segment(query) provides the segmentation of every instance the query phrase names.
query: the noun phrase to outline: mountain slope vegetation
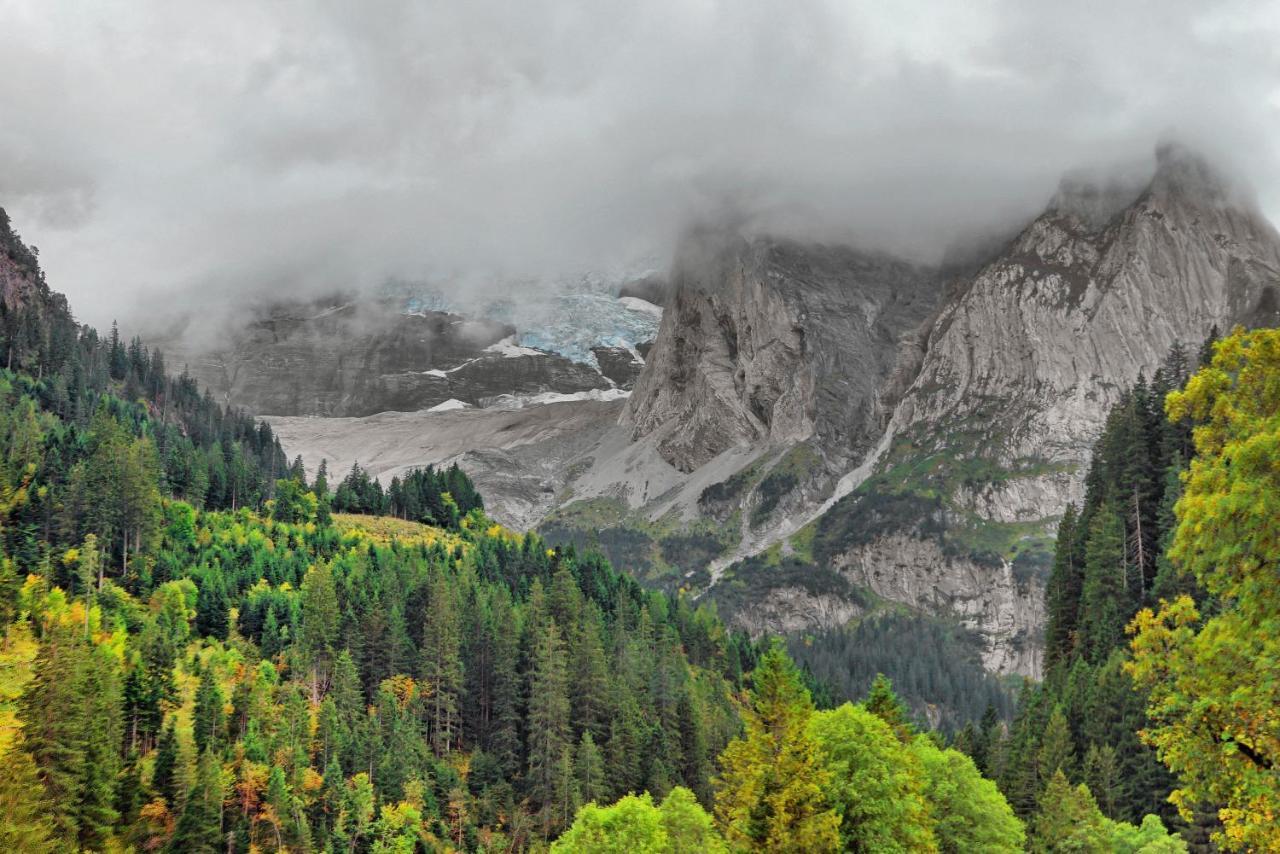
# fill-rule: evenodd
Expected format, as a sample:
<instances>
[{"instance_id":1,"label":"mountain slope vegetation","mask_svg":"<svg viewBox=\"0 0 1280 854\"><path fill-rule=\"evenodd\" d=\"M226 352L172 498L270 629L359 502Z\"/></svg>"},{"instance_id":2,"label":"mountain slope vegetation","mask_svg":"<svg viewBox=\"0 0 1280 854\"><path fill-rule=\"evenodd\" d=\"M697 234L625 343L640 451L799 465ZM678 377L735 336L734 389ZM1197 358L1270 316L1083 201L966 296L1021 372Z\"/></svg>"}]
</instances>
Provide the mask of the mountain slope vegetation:
<instances>
[{"instance_id":1,"label":"mountain slope vegetation","mask_svg":"<svg viewBox=\"0 0 1280 854\"><path fill-rule=\"evenodd\" d=\"M875 677L861 703L834 706L832 685L794 665L781 642L729 632L714 611L681 594L647 590L599 556L506 529L487 518L475 487L459 469L411 471L384 489L357 467L333 489L324 470L309 481L299 460L290 465L269 428L214 402L186 377L170 378L159 353L76 324L4 218L0 431L0 840L21 851L270 851L755 850L1050 851L1069 838L1078 850L1183 851L1148 808L1151 799L1107 785L1142 714L1105 724L1078 766L1074 725L1060 701L1039 725L1059 682L1028 690L1011 735L987 714L980 730L962 728L949 748L940 734L921 731L884 676ZM1132 471L1101 468L1081 565L1066 558L1050 589L1082 591L1074 612L1057 592L1052 613L1069 622L1054 657L1063 667L1100 666L1096 680L1131 672L1115 666L1126 619L1160 590L1196 591L1159 557L1173 493L1138 490L1132 520L1104 499L1131 495ZM1185 430L1156 419L1149 399L1114 430L1186 449ZM1153 699L1160 696L1160 674L1137 672ZM1150 541L1126 536L1130 526L1154 525ZM1148 453L1151 466L1179 458Z\"/></svg>"}]
</instances>

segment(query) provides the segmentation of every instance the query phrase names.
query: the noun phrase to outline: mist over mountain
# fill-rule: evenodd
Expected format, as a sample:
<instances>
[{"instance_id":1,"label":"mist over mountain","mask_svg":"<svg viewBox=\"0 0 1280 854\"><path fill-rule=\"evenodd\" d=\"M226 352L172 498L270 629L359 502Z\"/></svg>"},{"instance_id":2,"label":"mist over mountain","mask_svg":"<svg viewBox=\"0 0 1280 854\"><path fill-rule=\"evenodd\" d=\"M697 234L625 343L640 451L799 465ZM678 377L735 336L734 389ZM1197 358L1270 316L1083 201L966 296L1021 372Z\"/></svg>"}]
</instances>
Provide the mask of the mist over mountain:
<instances>
[{"instance_id":1,"label":"mist over mountain","mask_svg":"<svg viewBox=\"0 0 1280 854\"><path fill-rule=\"evenodd\" d=\"M1014 227L1036 213L1064 171L1080 167L1141 171L1153 140L1170 133L1254 182L1267 210L1276 208L1276 15L1266 3L907 3L885 10L875 4L659 3L381 4L376 12L314 2L260 4L238 1L177 12L170 4L143 1L107 11L63 3L7 4L0 33L0 100L23 121L0 134L0 194L84 317L101 325L182 306L204 315L232 310L251 297L284 298L439 279L488 293L641 261L664 263L687 227L736 220L755 233L852 244L933 262L948 246Z\"/></svg>"}]
</instances>

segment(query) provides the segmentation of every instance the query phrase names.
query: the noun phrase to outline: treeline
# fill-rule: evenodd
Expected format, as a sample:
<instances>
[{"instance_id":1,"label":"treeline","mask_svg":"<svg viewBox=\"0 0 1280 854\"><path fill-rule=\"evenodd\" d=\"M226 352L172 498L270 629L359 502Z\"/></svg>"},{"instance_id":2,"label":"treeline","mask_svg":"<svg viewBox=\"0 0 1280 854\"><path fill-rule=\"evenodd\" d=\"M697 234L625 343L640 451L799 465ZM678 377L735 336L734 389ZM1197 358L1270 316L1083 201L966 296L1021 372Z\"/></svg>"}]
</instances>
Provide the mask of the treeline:
<instances>
[{"instance_id":1,"label":"treeline","mask_svg":"<svg viewBox=\"0 0 1280 854\"><path fill-rule=\"evenodd\" d=\"M129 501L126 484L137 467L160 472L160 489L200 507L215 509L261 506L287 468L285 455L269 427L240 412L219 405L187 375L169 376L162 352L147 347L137 338L125 343L114 326L105 339L93 328L76 324L64 296L49 289L34 250L26 248L11 228L8 216L0 209L0 263L9 275L0 303L0 360L6 416L15 422L4 488L25 493L12 511L5 533L10 551L33 560L38 541L60 542L51 529L61 520L65 504L118 505ZM97 533L113 560L127 561L147 526L117 521ZM119 435L108 435L105 417L120 427ZM77 523L65 531L74 539L84 528ZM146 510L132 513L136 520L151 516ZM84 465L77 481L76 462ZM38 455L39 467L28 471Z\"/></svg>"},{"instance_id":2,"label":"treeline","mask_svg":"<svg viewBox=\"0 0 1280 854\"><path fill-rule=\"evenodd\" d=\"M892 612L862 619L852 625L788 638L788 649L794 660L813 676L814 701L822 709L866 696L877 674L890 678L915 719L950 738L985 716L1006 722L1012 718L1015 700L1010 690L996 677L985 671L980 658L980 642L970 630L922 615Z\"/></svg>"},{"instance_id":3,"label":"treeline","mask_svg":"<svg viewBox=\"0 0 1280 854\"><path fill-rule=\"evenodd\" d=\"M1025 687L1008 741L990 747L988 765L1019 815L1030 815L1059 771L1069 782L1086 785L1107 817L1135 821L1149 812L1177 822L1178 816L1168 799L1175 780L1138 735L1147 723L1145 693L1137 690L1125 666L1129 658L1126 627L1139 610L1185 587L1185 581L1172 568L1165 553L1176 524L1174 508L1181 491L1179 478L1192 452L1191 425L1164 417L1165 396L1186 384L1192 365L1184 348L1175 345L1149 383L1143 377L1116 402L1094 447L1082 506L1069 506L1060 523L1051 574L1046 589L1045 681ZM1207 832L1189 828L1191 839L1203 841ZM1211 344L1206 343L1200 358L1207 360Z\"/></svg>"},{"instance_id":4,"label":"treeline","mask_svg":"<svg viewBox=\"0 0 1280 854\"><path fill-rule=\"evenodd\" d=\"M954 852L1057 852L1061 851L1170 853L1187 850L1181 840L1170 835L1156 816L1146 816L1140 826L1107 819L1084 787L1071 787L1060 772L1052 778L1029 826L1018 819L994 782L981 776L973 761L958 750L944 748L935 733L918 734L886 678L878 677L864 703L817 711L799 673L779 644L766 651L751 677L752 689L743 710L744 732L721 753L712 819L685 790L676 788L657 806L649 795L629 796L608 807L586 805L551 851L591 854L629 850L663 852L781 851Z\"/></svg>"},{"instance_id":5,"label":"treeline","mask_svg":"<svg viewBox=\"0 0 1280 854\"><path fill-rule=\"evenodd\" d=\"M404 477L394 476L385 491L379 482L356 463L340 483L331 500L334 511L375 515L388 515L407 520L456 529L463 518L472 511L484 509L483 500L470 479L455 463L447 469L437 470L434 466L410 470ZM327 467L323 461L318 475L322 483L327 482Z\"/></svg>"}]
</instances>

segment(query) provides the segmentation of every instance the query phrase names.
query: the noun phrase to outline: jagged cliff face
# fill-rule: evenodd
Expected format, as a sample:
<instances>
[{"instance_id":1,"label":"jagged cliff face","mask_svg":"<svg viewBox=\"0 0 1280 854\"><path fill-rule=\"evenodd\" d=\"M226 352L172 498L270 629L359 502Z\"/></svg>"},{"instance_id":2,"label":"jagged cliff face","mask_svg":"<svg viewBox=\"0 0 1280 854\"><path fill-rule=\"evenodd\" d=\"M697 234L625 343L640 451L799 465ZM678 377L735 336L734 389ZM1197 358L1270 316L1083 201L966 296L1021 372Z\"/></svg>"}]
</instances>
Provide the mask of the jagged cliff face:
<instances>
[{"instance_id":1,"label":"jagged cliff face","mask_svg":"<svg viewBox=\"0 0 1280 854\"><path fill-rule=\"evenodd\" d=\"M952 289L955 295L926 327L918 370L894 412L873 464L864 463L849 493L814 521L816 562L885 597L936 614L957 614L986 638L985 663L994 670L1039 675L1043 571L1049 558L1053 525L1067 503L1080 499L1089 450L1112 403L1143 371L1149 376L1176 341L1194 349L1212 327L1274 319L1280 271L1280 235L1197 157L1174 147L1161 148L1155 174L1147 186L1131 189L1066 183L1049 208L975 275Z\"/></svg>"},{"instance_id":2,"label":"jagged cliff face","mask_svg":"<svg viewBox=\"0 0 1280 854\"><path fill-rule=\"evenodd\" d=\"M945 308L931 330L921 371L902 405L903 430L921 426L934 430L981 417L996 459L1007 468L1024 459L1080 464L1118 392L1145 371L1149 374L1174 342L1197 345L1213 325L1224 329L1237 322L1257 323L1274 311L1280 268L1280 239L1266 221L1237 199L1201 160L1172 146L1161 149L1155 178L1130 203L1118 206L1123 193L1067 185L1046 212L1022 232L1001 256L975 276L959 298ZM991 511L1006 516L1051 516L1070 496L1048 487L1035 494L996 496Z\"/></svg>"},{"instance_id":3,"label":"jagged cliff face","mask_svg":"<svg viewBox=\"0 0 1280 854\"><path fill-rule=\"evenodd\" d=\"M894 363L898 341L931 312L938 290L934 273L886 256L866 254L842 247L805 246L759 239L749 243L741 238L699 233L686 241L676 260L666 309L657 339L628 406L626 418L635 440L655 435L661 457L681 472L692 472L735 445L789 445L812 439L820 454L836 468L864 449L886 413L880 394Z\"/></svg>"},{"instance_id":4,"label":"jagged cliff face","mask_svg":"<svg viewBox=\"0 0 1280 854\"><path fill-rule=\"evenodd\" d=\"M974 273L943 283L941 274L850 251L770 242L692 240L677 259L660 334L622 421L632 441L630 470L644 470L647 485L658 480L654 455L677 473L638 503L620 476L618 490L653 523L674 509L687 510L695 483L699 516L718 523L721 549L710 561L709 596L733 600L733 619L757 632L832 625L859 611L840 584L936 615L959 618L983 635L987 667L1000 672L1039 674L1043 588L1054 524L1068 501L1079 500L1088 453L1110 405L1143 371L1150 375L1176 341L1194 349L1214 326L1275 321L1280 273L1280 236L1202 160L1174 146L1162 147L1150 182L1132 186L1066 181L1045 212ZM797 581L802 566L828 581L817 591ZM660 545L662 533L623 521L632 536L648 532ZM590 496L609 495L608 487L588 476ZM756 591L753 601L741 602L740 589Z\"/></svg>"}]
</instances>

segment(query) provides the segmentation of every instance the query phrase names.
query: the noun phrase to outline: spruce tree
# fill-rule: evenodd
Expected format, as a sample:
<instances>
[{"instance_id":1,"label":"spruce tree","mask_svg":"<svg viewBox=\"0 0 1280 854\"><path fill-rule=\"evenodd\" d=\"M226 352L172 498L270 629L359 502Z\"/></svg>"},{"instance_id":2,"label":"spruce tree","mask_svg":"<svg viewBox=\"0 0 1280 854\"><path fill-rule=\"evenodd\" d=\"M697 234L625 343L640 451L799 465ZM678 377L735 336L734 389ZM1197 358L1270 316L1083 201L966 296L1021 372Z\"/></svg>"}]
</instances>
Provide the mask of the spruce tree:
<instances>
[{"instance_id":1,"label":"spruce tree","mask_svg":"<svg viewBox=\"0 0 1280 854\"><path fill-rule=\"evenodd\" d=\"M576 751L574 765L577 778L578 792L583 803L603 802L606 794L603 761L602 755L589 730L583 732Z\"/></svg>"},{"instance_id":2,"label":"spruce tree","mask_svg":"<svg viewBox=\"0 0 1280 854\"><path fill-rule=\"evenodd\" d=\"M1060 706L1056 706L1050 715L1041 740L1037 758L1042 784L1046 784L1056 772L1065 775L1070 779L1075 770L1075 755L1073 741L1064 712Z\"/></svg>"},{"instance_id":3,"label":"spruce tree","mask_svg":"<svg viewBox=\"0 0 1280 854\"><path fill-rule=\"evenodd\" d=\"M807 726L813 713L812 701L796 670L777 641L766 651L752 675L751 706L743 711L745 733L730 743L720 757L722 772L716 783L715 813L720 827L730 844L751 850L799 851L836 849L839 844L840 817L826 803L825 790L831 779Z\"/></svg>"},{"instance_id":4,"label":"spruce tree","mask_svg":"<svg viewBox=\"0 0 1280 854\"><path fill-rule=\"evenodd\" d=\"M1123 521L1110 504L1102 504L1092 519L1085 548L1084 580L1081 607L1081 647L1087 659L1095 663L1104 660L1113 648L1123 642L1125 625L1131 610L1126 578L1129 571L1127 564Z\"/></svg>"},{"instance_id":5,"label":"spruce tree","mask_svg":"<svg viewBox=\"0 0 1280 854\"><path fill-rule=\"evenodd\" d=\"M211 663L202 669L195 697L192 725L193 737L198 754L203 754L206 749L220 750L225 730L224 699Z\"/></svg>"},{"instance_id":6,"label":"spruce tree","mask_svg":"<svg viewBox=\"0 0 1280 854\"><path fill-rule=\"evenodd\" d=\"M54 841L55 827L38 770L30 755L24 751L11 748L0 755L0 817L0 850L28 854L52 854L60 848Z\"/></svg>"},{"instance_id":7,"label":"spruce tree","mask_svg":"<svg viewBox=\"0 0 1280 854\"><path fill-rule=\"evenodd\" d=\"M548 620L536 642L528 699L528 718L529 734L527 775L529 794L542 808L542 829L545 837L559 826L556 818L559 770L567 746L571 744L570 714L565 653L559 629L554 620Z\"/></svg>"},{"instance_id":8,"label":"spruce tree","mask_svg":"<svg viewBox=\"0 0 1280 854\"><path fill-rule=\"evenodd\" d=\"M211 750L206 750L199 758L196 779L167 850L193 854L218 854L225 848L222 837L222 813L223 793L220 762Z\"/></svg>"},{"instance_id":9,"label":"spruce tree","mask_svg":"<svg viewBox=\"0 0 1280 854\"><path fill-rule=\"evenodd\" d=\"M172 810L178 802L176 784L178 779L179 749L174 719L171 717L162 731L158 744L152 775L152 789L157 797L163 797Z\"/></svg>"},{"instance_id":10,"label":"spruce tree","mask_svg":"<svg viewBox=\"0 0 1280 854\"><path fill-rule=\"evenodd\" d=\"M1058 527L1054 560L1046 590L1047 623L1045 633L1045 669L1050 670L1061 661L1068 659L1073 652L1078 622L1083 580L1083 566L1075 551L1077 512L1074 504L1068 504Z\"/></svg>"},{"instance_id":11,"label":"spruce tree","mask_svg":"<svg viewBox=\"0 0 1280 854\"><path fill-rule=\"evenodd\" d=\"M889 679L879 672L874 679L864 704L867 710L887 723L899 739L905 743L910 741L914 734L914 727L911 722L905 706L897 696Z\"/></svg>"}]
</instances>

